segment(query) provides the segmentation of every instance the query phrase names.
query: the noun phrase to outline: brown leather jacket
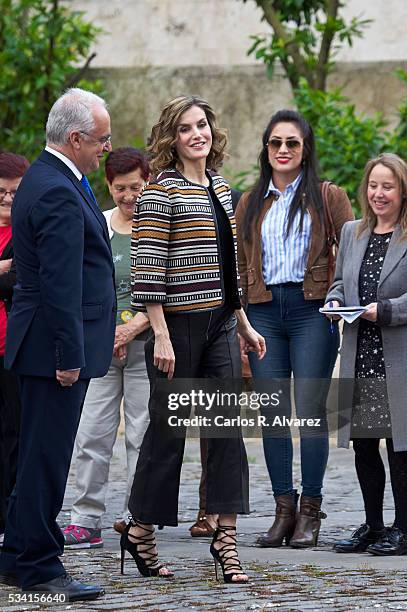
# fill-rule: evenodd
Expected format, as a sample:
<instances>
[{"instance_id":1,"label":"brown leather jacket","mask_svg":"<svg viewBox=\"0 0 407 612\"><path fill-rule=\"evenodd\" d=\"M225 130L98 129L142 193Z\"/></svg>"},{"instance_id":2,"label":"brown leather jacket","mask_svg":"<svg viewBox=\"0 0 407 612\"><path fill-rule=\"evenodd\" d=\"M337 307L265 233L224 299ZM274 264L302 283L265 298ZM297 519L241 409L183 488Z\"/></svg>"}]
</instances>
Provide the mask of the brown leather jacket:
<instances>
[{"instance_id":1,"label":"brown leather jacket","mask_svg":"<svg viewBox=\"0 0 407 612\"><path fill-rule=\"evenodd\" d=\"M242 226L250 192L245 192L240 200L236 212L239 270L244 303L260 303L272 300L272 293L266 289L262 271L262 249L261 228L264 217L275 199L275 195L271 195L264 200L264 205L259 216L253 225L250 242L244 240ZM310 209L312 224L311 241L304 281L304 296L306 300L319 299L324 300L328 289L328 252L326 231L321 225L318 215L314 210ZM354 218L350 202L345 191L331 183L328 190L328 201L336 234L339 240L342 227L344 223Z\"/></svg>"}]
</instances>

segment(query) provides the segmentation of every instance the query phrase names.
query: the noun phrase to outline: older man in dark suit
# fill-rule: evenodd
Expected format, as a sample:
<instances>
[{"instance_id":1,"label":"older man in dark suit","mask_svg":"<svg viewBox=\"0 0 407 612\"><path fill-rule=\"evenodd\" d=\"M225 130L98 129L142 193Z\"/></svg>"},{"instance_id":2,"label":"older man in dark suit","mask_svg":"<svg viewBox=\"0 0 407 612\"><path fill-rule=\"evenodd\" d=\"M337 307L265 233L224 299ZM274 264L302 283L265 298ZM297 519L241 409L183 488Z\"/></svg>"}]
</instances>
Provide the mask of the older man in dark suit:
<instances>
[{"instance_id":1,"label":"older man in dark suit","mask_svg":"<svg viewBox=\"0 0 407 612\"><path fill-rule=\"evenodd\" d=\"M10 499L3 550L0 559L0 581L21 585L23 590L65 594L68 600L94 599L103 592L100 587L86 585L70 577L58 557L62 554L64 538L55 520L62 506L71 457L82 406L90 378L103 376L107 372L112 356L116 309L113 265L106 223L93 195L86 174L97 169L104 153L110 149L110 118L104 101L94 94L78 89L70 89L56 101L49 114L46 130L47 146L25 175L14 200L12 216L14 250L17 278L12 309L9 317L5 364L20 377L22 412L20 446L16 487Z\"/></svg>"}]
</instances>

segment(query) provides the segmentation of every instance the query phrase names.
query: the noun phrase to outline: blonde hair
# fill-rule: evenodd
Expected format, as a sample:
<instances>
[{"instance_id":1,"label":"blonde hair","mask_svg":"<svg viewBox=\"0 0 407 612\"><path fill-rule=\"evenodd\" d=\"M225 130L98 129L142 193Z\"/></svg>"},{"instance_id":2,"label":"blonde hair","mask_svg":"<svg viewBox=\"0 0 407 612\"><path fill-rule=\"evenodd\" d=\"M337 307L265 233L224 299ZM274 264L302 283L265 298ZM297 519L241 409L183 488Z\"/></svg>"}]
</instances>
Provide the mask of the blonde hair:
<instances>
[{"instance_id":1,"label":"blonde hair","mask_svg":"<svg viewBox=\"0 0 407 612\"><path fill-rule=\"evenodd\" d=\"M196 96L181 96L172 100L166 104L162 111L158 122L153 126L147 149L150 155L150 164L152 171L155 175L159 172L166 169L174 167L179 160L175 146L177 138L177 129L182 114L193 106L197 106L204 111L212 133L212 146L206 161L206 166L211 169L215 170L219 168L222 164L225 154L224 150L227 142L226 131L216 126L216 116L213 110L205 100Z\"/></svg>"},{"instance_id":2,"label":"blonde hair","mask_svg":"<svg viewBox=\"0 0 407 612\"><path fill-rule=\"evenodd\" d=\"M363 177L359 189L358 195L362 213L362 219L358 229L357 235L360 236L365 229L373 230L377 222L377 218L368 201L367 192L370 175L374 167L380 164L388 168L392 173L400 188L402 205L398 222L402 231L401 238L407 238L407 164L397 155L393 153L384 153L366 163Z\"/></svg>"}]
</instances>

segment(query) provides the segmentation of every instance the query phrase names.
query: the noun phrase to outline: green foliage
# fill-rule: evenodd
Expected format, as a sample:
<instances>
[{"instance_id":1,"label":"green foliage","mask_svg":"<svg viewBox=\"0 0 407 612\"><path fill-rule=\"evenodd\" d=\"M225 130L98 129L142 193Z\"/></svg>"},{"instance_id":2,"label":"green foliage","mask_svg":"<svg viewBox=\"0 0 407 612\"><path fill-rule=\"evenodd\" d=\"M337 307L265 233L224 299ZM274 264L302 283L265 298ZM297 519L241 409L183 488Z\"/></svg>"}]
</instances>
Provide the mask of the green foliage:
<instances>
[{"instance_id":1,"label":"green foliage","mask_svg":"<svg viewBox=\"0 0 407 612\"><path fill-rule=\"evenodd\" d=\"M298 110L310 123L313 127L316 141L316 146L322 177L332 181L346 190L352 202L355 214L359 214L359 207L357 201L357 190L367 161L389 147L389 135L384 129L386 125L380 113L370 117L357 112L354 105L337 90L328 92L324 92L312 89L305 80L301 80L299 89L295 92L295 99Z\"/></svg>"},{"instance_id":2,"label":"green foliage","mask_svg":"<svg viewBox=\"0 0 407 612\"><path fill-rule=\"evenodd\" d=\"M310 123L314 130L321 177L332 181L346 190L350 198L356 215L360 214L357 192L366 162L384 151L392 151L407 160L407 98L402 102L398 109L399 120L395 130L389 131L381 114L370 117L356 111L354 105L338 90L326 91L326 76L333 68L335 54L342 44L352 46L354 39L363 35L363 30L372 20L353 17L347 24L339 13L345 2L338 0L253 0L263 12L263 19L272 27L271 35L254 35L248 53L265 62L268 76L272 78L276 62L280 61L293 89L295 102L299 111ZM252 168L235 176L231 182L243 189L252 187L254 173ZM407 72L398 69L395 74L407 85Z\"/></svg>"},{"instance_id":3,"label":"green foliage","mask_svg":"<svg viewBox=\"0 0 407 612\"><path fill-rule=\"evenodd\" d=\"M257 164L251 167L250 169L241 171L236 173L232 171L226 167L224 169L224 173L228 180L231 187L238 190L242 192L242 193L251 189L255 183L258 177L258 168Z\"/></svg>"},{"instance_id":4,"label":"green foliage","mask_svg":"<svg viewBox=\"0 0 407 612\"><path fill-rule=\"evenodd\" d=\"M388 135L388 150L398 154L402 158L407 161L407 99L404 99L398 108L398 124L392 133ZM396 76L407 86L407 72L401 69L395 71Z\"/></svg>"},{"instance_id":5,"label":"green foliage","mask_svg":"<svg viewBox=\"0 0 407 612\"><path fill-rule=\"evenodd\" d=\"M0 0L0 117L1 147L24 155L31 159L37 155L44 143L44 130L47 116L52 103L67 87L79 86L101 94L102 85L100 81L92 82L85 80L86 70L93 56L88 57L90 48L101 30L84 20L82 12L71 12L61 5L60 0ZM85 61L84 67L79 65Z\"/></svg>"},{"instance_id":6,"label":"green foliage","mask_svg":"<svg viewBox=\"0 0 407 612\"><path fill-rule=\"evenodd\" d=\"M326 0L266 0L266 1L255 2L263 8L268 4L273 6L273 7L281 16L282 20L287 21L291 21L295 23L299 26L306 24L311 25L315 11L323 11L326 7ZM247 0L242 0L245 4Z\"/></svg>"},{"instance_id":7,"label":"green foliage","mask_svg":"<svg viewBox=\"0 0 407 612\"><path fill-rule=\"evenodd\" d=\"M300 78L305 78L311 87L324 90L328 73L332 71L334 64L333 59L339 47L344 43L352 47L354 39L362 36L364 28L372 21L354 16L348 23L338 13L344 3L337 0L253 0L263 12L263 19L271 26L272 32L266 35L251 35L252 43L247 53L263 61L266 66L268 77L272 77L277 62L281 62L286 76L289 80L293 89L298 87Z\"/></svg>"},{"instance_id":8,"label":"green foliage","mask_svg":"<svg viewBox=\"0 0 407 612\"><path fill-rule=\"evenodd\" d=\"M407 160L407 99L403 101L399 108L399 122L394 130L389 130L381 114L370 116L357 112L354 105L338 90L326 92L312 89L303 78L295 92L295 102L299 111L313 127L321 178L331 181L345 189L351 201L356 217L360 217L360 208L357 198L357 192L367 161L385 151L396 153ZM233 174L229 173L230 185L242 191L247 191L252 187L258 175L258 166ZM399 70L396 75L407 85L407 73Z\"/></svg>"}]
</instances>

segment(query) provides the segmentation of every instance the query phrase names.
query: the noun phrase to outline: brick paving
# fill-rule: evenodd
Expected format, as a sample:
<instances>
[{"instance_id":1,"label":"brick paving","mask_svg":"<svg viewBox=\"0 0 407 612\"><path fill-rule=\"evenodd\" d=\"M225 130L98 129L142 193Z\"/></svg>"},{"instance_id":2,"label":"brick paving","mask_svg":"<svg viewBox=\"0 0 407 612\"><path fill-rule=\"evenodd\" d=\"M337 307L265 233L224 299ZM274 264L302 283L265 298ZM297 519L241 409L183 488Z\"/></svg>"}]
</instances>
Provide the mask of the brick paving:
<instances>
[{"instance_id":1,"label":"brick paving","mask_svg":"<svg viewBox=\"0 0 407 612\"><path fill-rule=\"evenodd\" d=\"M160 556L175 572L174 579L143 578L138 574L133 560L126 556L125 575L121 577L119 567L119 538L112 528L113 521L120 516L122 499L125 487L124 470L124 443L121 435L116 443L111 469L107 511L103 525L104 549L65 551L64 563L74 576L90 582L98 582L104 586L106 594L94 602L55 605L33 604L8 604L8 594L19 591L4 586L0 592L0 608L2 612L22 610L69 610L91 612L106 610L135 611L223 610L227 611L276 609L286 611L341 610L407 610L407 556L380 558L366 554L339 555L331 551L332 542L362 523L361 500L354 472L352 451L332 447L324 491L324 508L329 517L323 522L318 549L294 550L287 547L276 549L259 549L254 544L257 535L269 527L274 506L260 441L251 439L247 443L251 477L251 515L240 518L238 525L240 555L250 579L249 585L225 585L215 581L213 563L209 554L209 540L192 539L187 529L196 517L199 475L199 443L195 440L188 441L183 465L179 517L180 523L177 528L166 528L157 534ZM69 512L73 497L74 465L70 474L63 511L60 516L60 525L69 522ZM389 485L386 491L385 516L388 525L392 522L392 499Z\"/></svg>"}]
</instances>

